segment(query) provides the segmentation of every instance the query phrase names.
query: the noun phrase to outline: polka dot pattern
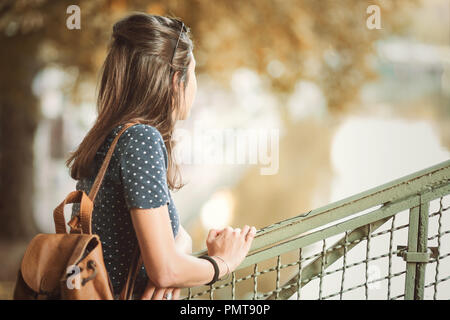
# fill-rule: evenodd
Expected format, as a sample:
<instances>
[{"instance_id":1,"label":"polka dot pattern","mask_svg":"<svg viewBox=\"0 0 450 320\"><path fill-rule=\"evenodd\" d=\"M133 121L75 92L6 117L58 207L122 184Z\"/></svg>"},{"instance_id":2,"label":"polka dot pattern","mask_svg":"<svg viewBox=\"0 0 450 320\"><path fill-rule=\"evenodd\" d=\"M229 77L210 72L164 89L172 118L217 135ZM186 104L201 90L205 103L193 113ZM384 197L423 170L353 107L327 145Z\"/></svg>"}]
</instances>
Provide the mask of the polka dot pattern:
<instances>
[{"instance_id":1,"label":"polka dot pattern","mask_svg":"<svg viewBox=\"0 0 450 320\"><path fill-rule=\"evenodd\" d=\"M92 228L94 233L99 235L102 243L105 264L113 286L115 295L119 293L125 281L134 248L137 244L136 236L129 213L130 208L140 208L145 209L156 208L167 205L173 233L175 238L179 228L179 216L167 184L168 153L161 134L155 127L143 124L138 124L126 129L119 139L102 183L96 197L92 215ZM119 125L111 132L97 152L94 163L96 173L99 169L111 144L123 125ZM144 265L137 276L134 290L138 294L144 290L147 280L146 271ZM76 185L76 190L83 190L88 194L93 184L96 175L79 180ZM72 215L79 213L79 204L73 204L72 209Z\"/></svg>"}]
</instances>

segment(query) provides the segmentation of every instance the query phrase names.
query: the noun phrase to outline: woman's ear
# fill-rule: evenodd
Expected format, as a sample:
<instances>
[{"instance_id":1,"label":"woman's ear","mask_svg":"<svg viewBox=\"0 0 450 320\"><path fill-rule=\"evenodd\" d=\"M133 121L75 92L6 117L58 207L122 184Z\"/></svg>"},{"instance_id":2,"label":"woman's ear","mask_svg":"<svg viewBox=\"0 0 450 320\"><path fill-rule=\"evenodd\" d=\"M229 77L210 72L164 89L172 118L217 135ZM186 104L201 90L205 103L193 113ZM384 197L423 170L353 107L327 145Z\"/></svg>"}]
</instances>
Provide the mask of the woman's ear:
<instances>
[{"instance_id":1,"label":"woman's ear","mask_svg":"<svg viewBox=\"0 0 450 320\"><path fill-rule=\"evenodd\" d=\"M176 71L172 79L172 85L175 91L178 91L179 90L179 86L177 84L179 80L179 76L180 72L178 71ZM180 83L181 87L183 84L181 81Z\"/></svg>"}]
</instances>

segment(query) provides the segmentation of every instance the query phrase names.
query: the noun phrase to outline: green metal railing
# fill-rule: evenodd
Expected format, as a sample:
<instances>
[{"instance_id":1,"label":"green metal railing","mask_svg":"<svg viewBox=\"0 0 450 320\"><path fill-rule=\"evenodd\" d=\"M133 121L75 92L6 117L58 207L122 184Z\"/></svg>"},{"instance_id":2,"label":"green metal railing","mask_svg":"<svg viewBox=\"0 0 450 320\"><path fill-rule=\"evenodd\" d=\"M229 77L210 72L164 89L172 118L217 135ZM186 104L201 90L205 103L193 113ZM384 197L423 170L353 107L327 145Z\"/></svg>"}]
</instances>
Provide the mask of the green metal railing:
<instances>
[{"instance_id":1,"label":"green metal railing","mask_svg":"<svg viewBox=\"0 0 450 320\"><path fill-rule=\"evenodd\" d=\"M182 290L183 299L450 299L450 210L450 160L436 165L350 197L269 226L258 231L249 254L229 279L222 280L211 286L201 286ZM200 256L205 251L194 254Z\"/></svg>"}]
</instances>

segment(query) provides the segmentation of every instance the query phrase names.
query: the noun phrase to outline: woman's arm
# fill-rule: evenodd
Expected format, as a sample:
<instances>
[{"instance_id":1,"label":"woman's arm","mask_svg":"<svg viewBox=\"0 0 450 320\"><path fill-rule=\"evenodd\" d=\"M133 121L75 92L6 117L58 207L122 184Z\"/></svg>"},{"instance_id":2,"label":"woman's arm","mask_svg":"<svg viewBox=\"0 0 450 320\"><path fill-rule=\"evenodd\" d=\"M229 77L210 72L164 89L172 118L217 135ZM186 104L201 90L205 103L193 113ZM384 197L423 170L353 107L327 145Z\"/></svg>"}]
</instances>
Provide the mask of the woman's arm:
<instances>
[{"instance_id":1,"label":"woman's arm","mask_svg":"<svg viewBox=\"0 0 450 320\"><path fill-rule=\"evenodd\" d=\"M160 288L156 287L154 283L149 279L147 283L146 289L141 297L142 300L159 300L163 299L164 294L171 293L173 294L172 300L178 300L180 293L180 288ZM175 238L175 245L178 251L188 254L192 254L192 239L180 223L178 232Z\"/></svg>"},{"instance_id":2,"label":"woman's arm","mask_svg":"<svg viewBox=\"0 0 450 320\"><path fill-rule=\"evenodd\" d=\"M175 238L175 244L177 249L182 252L187 254L191 254L192 252L192 239L190 236L182 226L181 223L176 237Z\"/></svg>"},{"instance_id":3,"label":"woman's arm","mask_svg":"<svg viewBox=\"0 0 450 320\"><path fill-rule=\"evenodd\" d=\"M172 300L178 300L180 293L180 288L159 288L155 286L149 278L146 288L141 298L143 300L159 300L163 299L164 294L171 293L173 294ZM175 245L178 251L188 254L192 254L192 239L180 223L178 232L175 238Z\"/></svg>"},{"instance_id":4,"label":"woman's arm","mask_svg":"<svg viewBox=\"0 0 450 320\"><path fill-rule=\"evenodd\" d=\"M211 281L214 275L214 270L211 262L191 256L177 249L174 239L168 212L167 204L158 208L150 209L141 209L133 208L130 210L133 223L141 250L143 261L151 281L158 287L191 287L205 284ZM222 266L220 277L224 276L227 268ZM220 264L220 259L217 259L217 263Z\"/></svg>"},{"instance_id":5,"label":"woman's arm","mask_svg":"<svg viewBox=\"0 0 450 320\"><path fill-rule=\"evenodd\" d=\"M175 288L192 287L206 284L212 280L214 275L214 269L211 262L190 255L177 249L170 222L167 205L151 209L140 209L134 208L130 210L133 223L142 254L143 261L150 279L157 287L166 288ZM214 247L215 252L223 252L224 258L229 264L230 269L236 268L249 249L255 232L250 230L248 226L240 232L233 232L233 228L228 228L219 233L211 231L208 236L208 243ZM227 266L219 259L215 258L220 270L219 279L227 273ZM216 241L215 236L220 239ZM220 251L221 247L225 250ZM229 254L226 258L225 253Z\"/></svg>"}]
</instances>

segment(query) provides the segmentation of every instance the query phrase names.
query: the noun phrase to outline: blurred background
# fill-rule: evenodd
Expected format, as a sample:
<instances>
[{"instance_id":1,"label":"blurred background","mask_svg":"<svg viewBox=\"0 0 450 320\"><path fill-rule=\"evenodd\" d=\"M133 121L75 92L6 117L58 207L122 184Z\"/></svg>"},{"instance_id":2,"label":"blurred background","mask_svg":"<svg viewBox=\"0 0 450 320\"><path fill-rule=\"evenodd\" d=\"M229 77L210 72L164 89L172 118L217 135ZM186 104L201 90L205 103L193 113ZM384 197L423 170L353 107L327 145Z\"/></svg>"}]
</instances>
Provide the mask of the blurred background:
<instances>
[{"instance_id":1,"label":"blurred background","mask_svg":"<svg viewBox=\"0 0 450 320\"><path fill-rule=\"evenodd\" d=\"M260 228L363 191L446 160L450 159L450 0L340 0L249 0L245 1L167 0L99 0L95 1L1 0L0 5L0 277L0 299L11 298L18 267L26 245L37 232L54 232L52 211L75 186L65 165L68 153L76 148L96 119L97 82L114 21L133 11L180 17L191 29L197 68L198 92L189 119L177 123L177 130L194 139L198 130L273 130L277 131L276 148L271 149L271 161L276 163L276 171L263 175L261 169L270 165L248 161L243 163L182 163L184 188L172 194L183 225L192 236L194 252L205 248L205 238L209 229L248 224ZM71 14L66 11L71 4L80 7L80 29L69 29L66 23ZM180 147L187 143L181 138Z\"/></svg>"}]
</instances>

